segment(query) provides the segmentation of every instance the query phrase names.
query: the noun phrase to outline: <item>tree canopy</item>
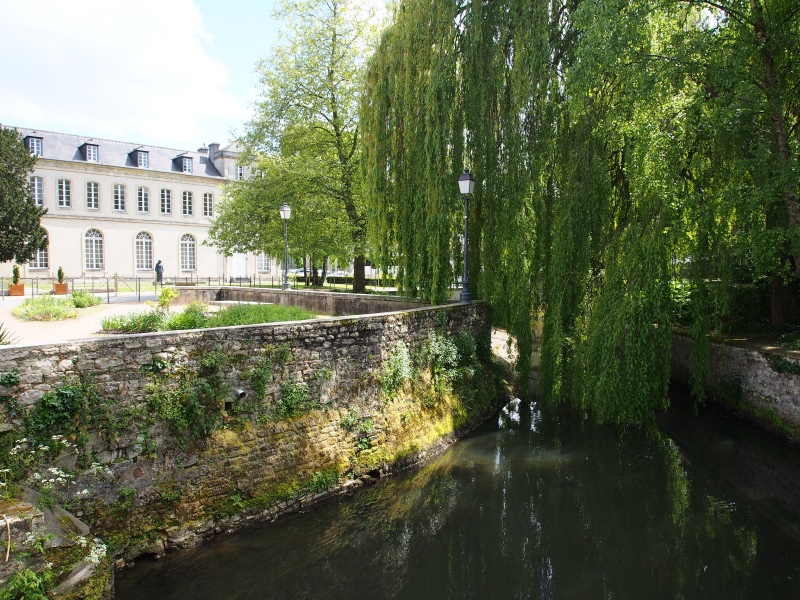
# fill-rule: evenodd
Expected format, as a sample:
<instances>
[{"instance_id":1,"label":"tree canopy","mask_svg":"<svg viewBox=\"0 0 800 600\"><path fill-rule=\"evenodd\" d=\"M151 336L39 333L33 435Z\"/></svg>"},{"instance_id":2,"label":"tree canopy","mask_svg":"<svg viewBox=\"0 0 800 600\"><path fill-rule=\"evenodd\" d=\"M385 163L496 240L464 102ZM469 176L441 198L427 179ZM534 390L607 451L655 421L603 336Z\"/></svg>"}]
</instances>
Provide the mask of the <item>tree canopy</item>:
<instances>
[{"instance_id":1,"label":"tree canopy","mask_svg":"<svg viewBox=\"0 0 800 600\"><path fill-rule=\"evenodd\" d=\"M800 101L800 12L791 0L608 0L502 0L490 3L401 1L370 63L362 112L367 203L374 220L369 233L383 263L400 262L403 286L439 301L459 264L460 209L456 180L464 165L477 177L470 222L470 275L474 294L491 302L494 317L517 338L521 369L528 369L534 324L542 318L541 377L543 394L551 401L570 400L604 419L639 420L665 404L676 293L689 294L696 351L694 365L698 395L702 388L709 324L726 312L731 291L741 282L771 280L773 321L795 318L800 245L796 187Z\"/></svg>"},{"instance_id":2,"label":"tree canopy","mask_svg":"<svg viewBox=\"0 0 800 600\"><path fill-rule=\"evenodd\" d=\"M37 159L25 148L24 141L15 129L0 126L0 262L7 262L13 260L21 264L26 262L35 256L38 250L47 248L47 234L40 222L41 217L46 213L46 209L37 206L30 193L29 180Z\"/></svg>"},{"instance_id":3,"label":"tree canopy","mask_svg":"<svg viewBox=\"0 0 800 600\"><path fill-rule=\"evenodd\" d=\"M258 64L263 90L256 107L256 115L246 126L241 142L245 148L241 160L252 164L264 175L230 186L227 199L210 233L212 242L227 251L234 249L273 252L283 239L275 233L280 225L277 208L284 200L292 206L291 251L296 258L309 254L316 261L328 256L347 262L354 257L354 290L364 291L365 239L366 222L361 181L358 110L358 103L364 62L375 34L374 19L356 0L302 0L281 2L278 14L285 22L285 42L276 48L272 56Z\"/></svg>"}]
</instances>

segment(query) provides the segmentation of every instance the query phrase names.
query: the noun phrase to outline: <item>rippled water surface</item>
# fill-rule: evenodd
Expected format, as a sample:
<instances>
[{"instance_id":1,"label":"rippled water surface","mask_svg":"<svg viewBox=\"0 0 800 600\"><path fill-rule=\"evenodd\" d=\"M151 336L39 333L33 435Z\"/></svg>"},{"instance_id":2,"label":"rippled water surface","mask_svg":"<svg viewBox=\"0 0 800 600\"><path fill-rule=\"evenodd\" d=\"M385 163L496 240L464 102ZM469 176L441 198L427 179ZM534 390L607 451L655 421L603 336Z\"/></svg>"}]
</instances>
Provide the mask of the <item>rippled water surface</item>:
<instances>
[{"instance_id":1,"label":"rippled water surface","mask_svg":"<svg viewBox=\"0 0 800 600\"><path fill-rule=\"evenodd\" d=\"M659 419L659 428L601 426L573 417L538 411L536 403L514 401L479 430L422 469L283 520L215 538L198 549L173 554L160 561L140 561L135 568L117 574L117 599L401 598L406 599L478 598L605 599L800 599L800 451L775 442L757 430L707 410L696 416L680 408Z\"/></svg>"}]
</instances>

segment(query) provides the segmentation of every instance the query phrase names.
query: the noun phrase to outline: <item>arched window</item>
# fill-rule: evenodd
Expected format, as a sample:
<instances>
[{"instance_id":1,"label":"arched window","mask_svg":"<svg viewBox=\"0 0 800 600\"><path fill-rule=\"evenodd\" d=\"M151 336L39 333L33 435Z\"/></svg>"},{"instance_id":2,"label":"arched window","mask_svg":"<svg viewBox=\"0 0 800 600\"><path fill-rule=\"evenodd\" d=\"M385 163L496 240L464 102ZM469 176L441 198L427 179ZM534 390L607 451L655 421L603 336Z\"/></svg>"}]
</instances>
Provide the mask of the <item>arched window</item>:
<instances>
[{"instance_id":1,"label":"arched window","mask_svg":"<svg viewBox=\"0 0 800 600\"><path fill-rule=\"evenodd\" d=\"M182 271L196 271L196 242L194 237L190 234L186 234L181 237L180 244L180 267Z\"/></svg>"},{"instance_id":2,"label":"arched window","mask_svg":"<svg viewBox=\"0 0 800 600\"><path fill-rule=\"evenodd\" d=\"M104 268L104 244L103 235L98 229L89 229L85 235L85 266L86 270L100 270Z\"/></svg>"},{"instance_id":3,"label":"arched window","mask_svg":"<svg viewBox=\"0 0 800 600\"><path fill-rule=\"evenodd\" d=\"M153 238L148 232L139 232L135 238L135 247L136 269L141 270L153 270Z\"/></svg>"}]
</instances>

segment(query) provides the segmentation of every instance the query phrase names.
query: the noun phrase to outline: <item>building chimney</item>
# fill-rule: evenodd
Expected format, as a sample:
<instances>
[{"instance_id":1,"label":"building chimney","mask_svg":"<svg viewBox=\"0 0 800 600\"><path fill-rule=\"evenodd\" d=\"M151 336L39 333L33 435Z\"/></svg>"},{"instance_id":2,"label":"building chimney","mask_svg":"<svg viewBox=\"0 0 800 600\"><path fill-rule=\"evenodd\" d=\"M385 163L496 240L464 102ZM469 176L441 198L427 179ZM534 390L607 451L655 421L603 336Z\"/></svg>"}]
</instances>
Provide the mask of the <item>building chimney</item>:
<instances>
[{"instance_id":1,"label":"building chimney","mask_svg":"<svg viewBox=\"0 0 800 600\"><path fill-rule=\"evenodd\" d=\"M207 156L209 151L208 147L205 146L205 144L202 146L204 147L198 148L197 152L201 155L203 155Z\"/></svg>"},{"instance_id":2,"label":"building chimney","mask_svg":"<svg viewBox=\"0 0 800 600\"><path fill-rule=\"evenodd\" d=\"M214 159L219 151L220 145L219 143L211 143L208 147L208 151L210 158Z\"/></svg>"}]
</instances>

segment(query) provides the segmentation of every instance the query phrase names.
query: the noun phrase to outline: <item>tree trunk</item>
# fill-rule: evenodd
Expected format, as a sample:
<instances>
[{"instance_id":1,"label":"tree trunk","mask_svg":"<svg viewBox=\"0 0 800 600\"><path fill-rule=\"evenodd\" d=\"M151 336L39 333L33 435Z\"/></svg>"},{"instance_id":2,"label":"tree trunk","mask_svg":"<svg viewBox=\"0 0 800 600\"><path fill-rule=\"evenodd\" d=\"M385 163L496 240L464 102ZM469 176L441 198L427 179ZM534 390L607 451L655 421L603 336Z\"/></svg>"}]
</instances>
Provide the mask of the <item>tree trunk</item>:
<instances>
[{"instance_id":1,"label":"tree trunk","mask_svg":"<svg viewBox=\"0 0 800 600\"><path fill-rule=\"evenodd\" d=\"M761 0L748 0L753 17L753 27L759 49L763 70L763 89L767 103L767 107L778 152L778 166L782 174L786 175L791 172L792 155L783 113L783 108L772 50L769 45L770 41L763 15ZM799 317L797 281L786 281L779 275L774 275L771 284L771 323L776 324L786 324L794 321ZM786 181L784 191L785 213L786 219L774 219L781 222L791 230L798 229L800 225L800 213L795 184L790 176ZM785 265L787 260L792 261L795 273L800 279L800 261L794 253L794 249L787 246L786 254L781 257L781 266ZM770 227L770 216L768 215L766 226ZM778 225L773 221L772 226Z\"/></svg>"},{"instance_id":2,"label":"tree trunk","mask_svg":"<svg viewBox=\"0 0 800 600\"><path fill-rule=\"evenodd\" d=\"M354 258L354 268L353 272L354 276L353 281L353 293L365 293L366 289L365 284L365 257L361 255Z\"/></svg>"},{"instance_id":3,"label":"tree trunk","mask_svg":"<svg viewBox=\"0 0 800 600\"><path fill-rule=\"evenodd\" d=\"M792 323L796 321L800 315L800 299L796 282L792 280L786 282L782 276L778 275L773 275L770 287L771 315L771 323L774 325L782 325Z\"/></svg>"}]
</instances>

